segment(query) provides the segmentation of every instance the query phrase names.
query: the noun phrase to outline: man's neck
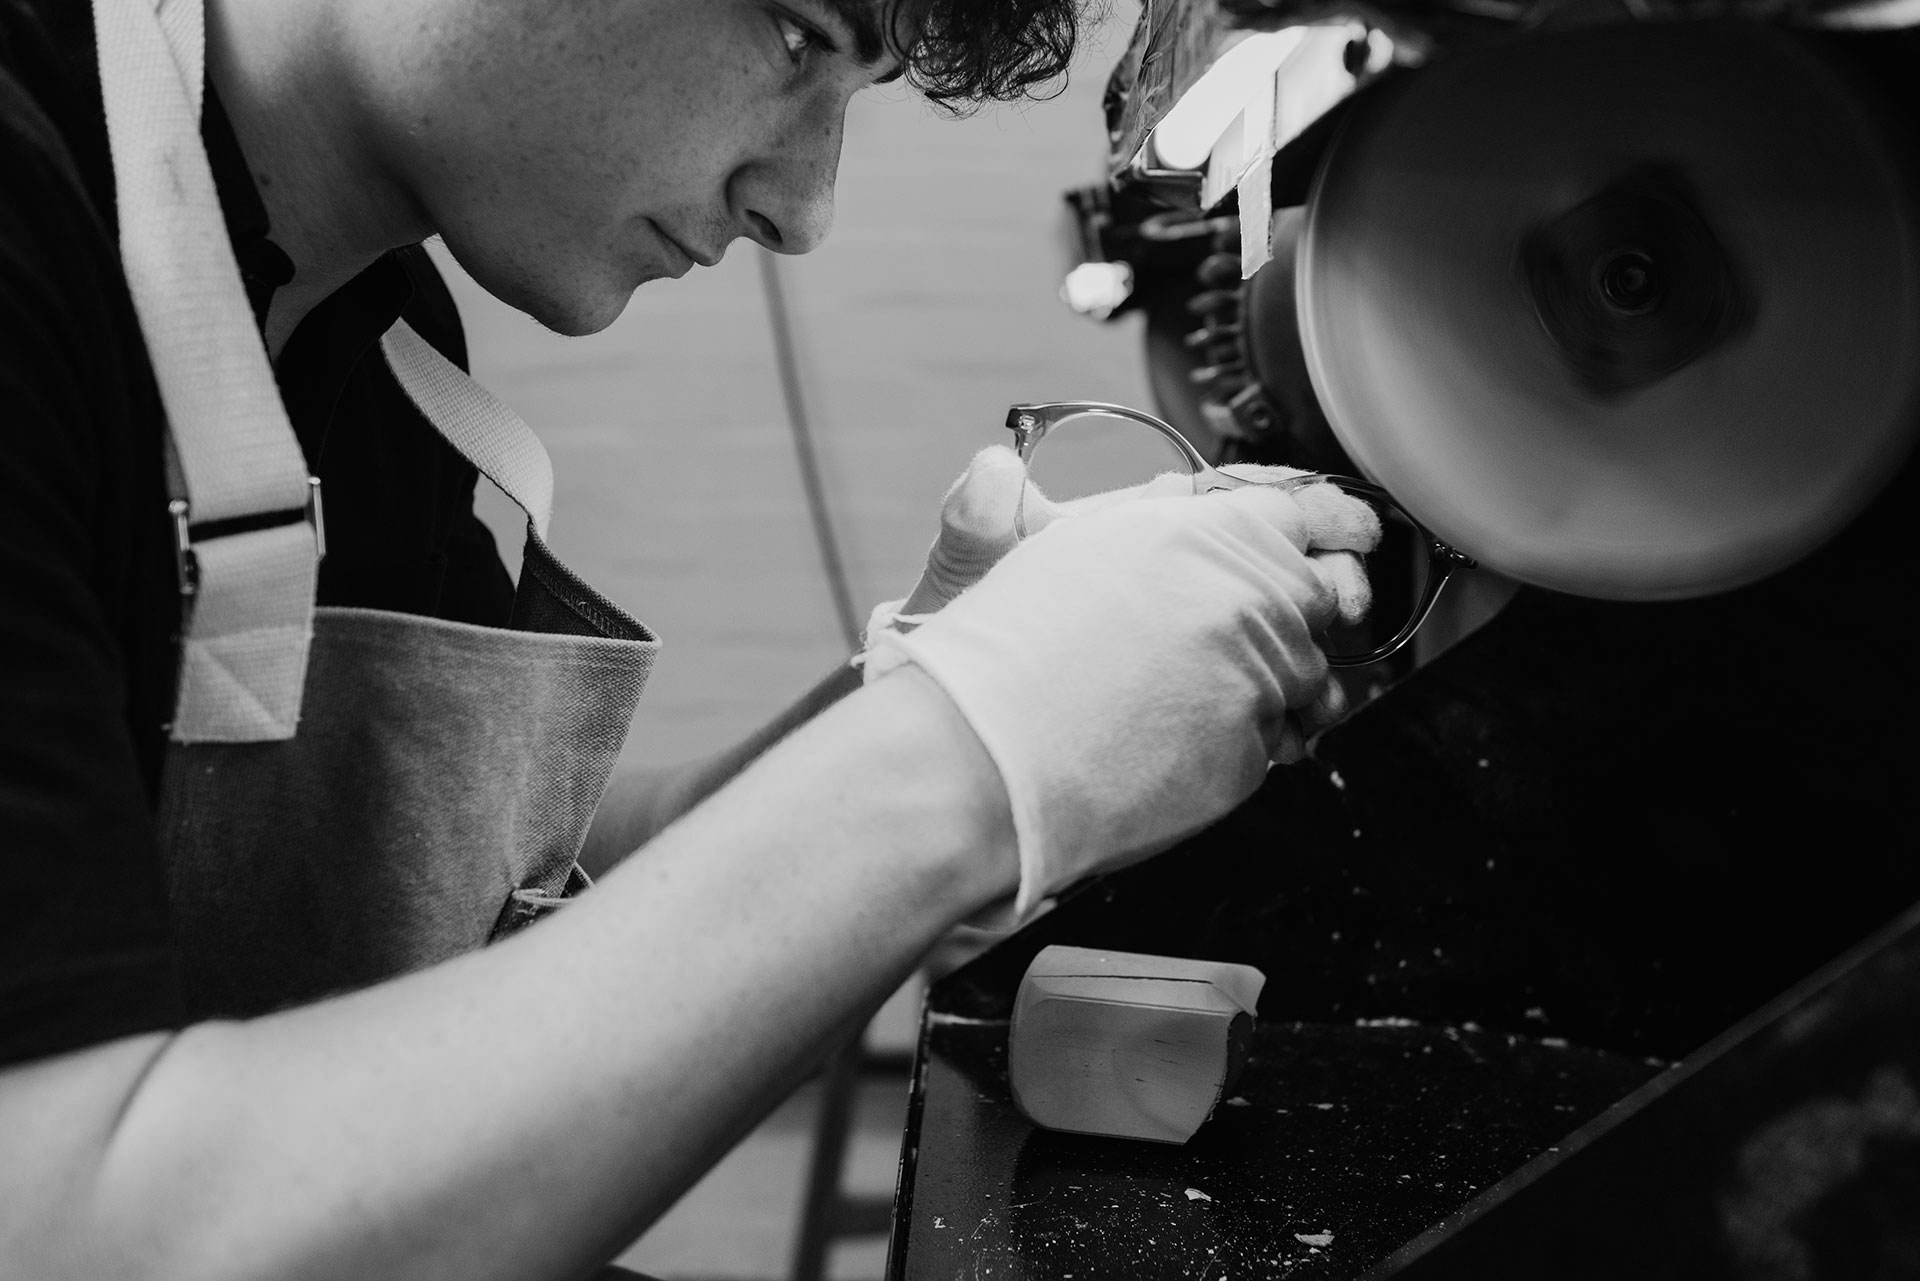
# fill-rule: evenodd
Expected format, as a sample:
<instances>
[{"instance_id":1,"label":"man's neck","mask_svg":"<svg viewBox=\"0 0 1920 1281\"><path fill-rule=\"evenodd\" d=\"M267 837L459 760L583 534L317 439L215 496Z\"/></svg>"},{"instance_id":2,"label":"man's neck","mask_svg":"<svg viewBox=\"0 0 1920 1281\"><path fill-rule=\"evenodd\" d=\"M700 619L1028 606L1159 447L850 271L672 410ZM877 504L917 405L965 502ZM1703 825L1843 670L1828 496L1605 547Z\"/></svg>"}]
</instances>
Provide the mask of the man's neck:
<instances>
[{"instance_id":1,"label":"man's neck","mask_svg":"<svg viewBox=\"0 0 1920 1281\"><path fill-rule=\"evenodd\" d=\"M367 122L358 118L353 76L337 40L339 15L328 0L207 0L208 75L227 113L268 216L273 239L294 263L293 279L275 293L264 327L269 353L276 360L297 325L314 307L390 249L424 239L431 229L405 190L380 168L368 143Z\"/></svg>"}]
</instances>

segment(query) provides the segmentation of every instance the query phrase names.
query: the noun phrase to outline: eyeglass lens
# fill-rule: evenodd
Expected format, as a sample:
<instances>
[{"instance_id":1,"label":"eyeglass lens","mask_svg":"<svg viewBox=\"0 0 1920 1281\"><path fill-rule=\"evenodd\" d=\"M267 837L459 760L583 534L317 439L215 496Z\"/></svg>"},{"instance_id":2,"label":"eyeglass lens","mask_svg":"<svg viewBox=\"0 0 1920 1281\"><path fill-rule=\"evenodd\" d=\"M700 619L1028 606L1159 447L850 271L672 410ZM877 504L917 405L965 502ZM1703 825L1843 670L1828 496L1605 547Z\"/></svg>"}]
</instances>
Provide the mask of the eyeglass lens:
<instances>
[{"instance_id":1,"label":"eyeglass lens","mask_svg":"<svg viewBox=\"0 0 1920 1281\"><path fill-rule=\"evenodd\" d=\"M1173 441L1152 427L1131 419L1089 411L1055 421L1028 462L1030 483L1055 502L1067 502L1142 483L1165 471L1191 472Z\"/></svg>"},{"instance_id":2,"label":"eyeglass lens","mask_svg":"<svg viewBox=\"0 0 1920 1281\"><path fill-rule=\"evenodd\" d=\"M1028 457L1029 488L1022 498L1017 527L1023 536L1042 523L1034 515L1045 502L1067 502L1144 483L1169 470L1187 474L1191 470L1181 453L1164 435L1147 424L1114 415L1089 412L1065 417L1052 424ZM1355 626L1336 624L1323 639L1323 649L1334 662L1361 660L1395 639L1411 623L1426 594L1433 568L1427 537L1398 506L1370 492L1346 489L1347 494L1369 504L1380 518L1383 537L1376 550L1362 557L1374 601L1368 616Z\"/></svg>"},{"instance_id":3,"label":"eyeglass lens","mask_svg":"<svg viewBox=\"0 0 1920 1281\"><path fill-rule=\"evenodd\" d=\"M1363 658L1395 640L1410 626L1425 599L1434 568L1429 542L1423 531L1395 504L1349 489L1344 491L1371 506L1380 521L1382 538L1374 550L1361 557L1372 595L1372 606L1358 624L1334 623L1323 640L1323 651L1335 662Z\"/></svg>"}]
</instances>

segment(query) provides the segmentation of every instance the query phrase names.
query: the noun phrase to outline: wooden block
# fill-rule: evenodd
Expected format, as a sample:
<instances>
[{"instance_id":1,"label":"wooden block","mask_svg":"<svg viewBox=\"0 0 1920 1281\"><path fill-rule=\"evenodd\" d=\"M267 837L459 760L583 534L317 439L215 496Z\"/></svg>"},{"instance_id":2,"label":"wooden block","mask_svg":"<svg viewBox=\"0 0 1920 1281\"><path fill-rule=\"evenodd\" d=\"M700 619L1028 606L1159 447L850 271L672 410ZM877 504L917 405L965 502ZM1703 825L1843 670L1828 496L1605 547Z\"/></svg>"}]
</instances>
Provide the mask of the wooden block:
<instances>
[{"instance_id":1,"label":"wooden block","mask_svg":"<svg viewBox=\"0 0 1920 1281\"><path fill-rule=\"evenodd\" d=\"M1230 1091L1246 1058L1257 999L1265 980L1260 970L1244 965L1053 945L1041 950L1026 971L1016 998L1010 1033L1009 1075L1015 1105L1032 1123L1051 1129L1179 1144L1186 1142Z\"/></svg>"}]
</instances>

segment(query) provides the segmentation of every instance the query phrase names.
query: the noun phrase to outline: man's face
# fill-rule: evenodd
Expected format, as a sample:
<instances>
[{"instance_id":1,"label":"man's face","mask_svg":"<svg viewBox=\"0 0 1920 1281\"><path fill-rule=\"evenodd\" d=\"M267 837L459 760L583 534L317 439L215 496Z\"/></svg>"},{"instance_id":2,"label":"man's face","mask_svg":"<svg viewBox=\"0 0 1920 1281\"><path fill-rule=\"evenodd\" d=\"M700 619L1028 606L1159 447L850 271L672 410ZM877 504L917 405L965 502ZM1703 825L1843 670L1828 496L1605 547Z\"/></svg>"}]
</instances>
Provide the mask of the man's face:
<instances>
[{"instance_id":1,"label":"man's face","mask_svg":"<svg viewBox=\"0 0 1920 1281\"><path fill-rule=\"evenodd\" d=\"M593 333L615 320L636 286L718 260L730 242L744 235L778 252L805 253L819 244L829 228L845 110L853 93L895 71L896 58L875 43L880 0L416 0L365 0L359 7L390 43L363 51L381 73L359 90L371 107L371 132L380 165L408 194L460 262L486 289L561 333Z\"/></svg>"}]
</instances>

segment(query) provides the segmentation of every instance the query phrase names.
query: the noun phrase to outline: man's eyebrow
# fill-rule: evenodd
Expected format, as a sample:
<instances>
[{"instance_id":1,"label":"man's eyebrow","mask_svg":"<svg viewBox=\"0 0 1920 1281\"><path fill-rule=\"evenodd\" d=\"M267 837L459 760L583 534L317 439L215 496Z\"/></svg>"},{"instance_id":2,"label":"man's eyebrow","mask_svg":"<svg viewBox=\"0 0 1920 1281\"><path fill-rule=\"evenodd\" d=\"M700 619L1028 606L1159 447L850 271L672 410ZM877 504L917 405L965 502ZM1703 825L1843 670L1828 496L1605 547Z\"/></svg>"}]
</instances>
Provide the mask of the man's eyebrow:
<instances>
[{"instance_id":1,"label":"man's eyebrow","mask_svg":"<svg viewBox=\"0 0 1920 1281\"><path fill-rule=\"evenodd\" d=\"M888 42L881 28L881 14L892 10L892 6L880 0L821 0L825 7L835 15L852 37L852 55L864 67L877 63L888 50ZM898 79L904 68L897 67L878 82L883 83Z\"/></svg>"}]
</instances>

